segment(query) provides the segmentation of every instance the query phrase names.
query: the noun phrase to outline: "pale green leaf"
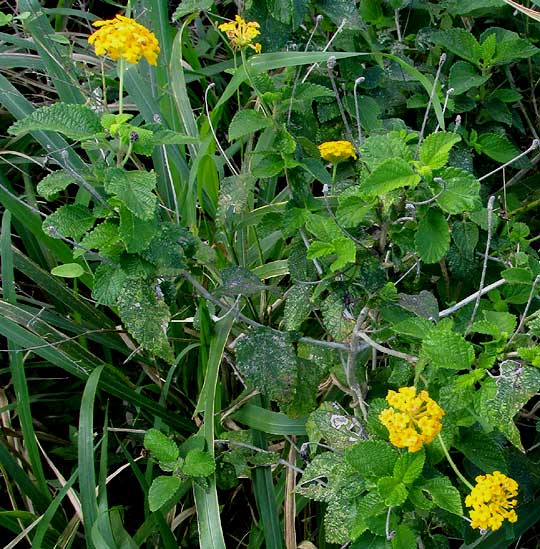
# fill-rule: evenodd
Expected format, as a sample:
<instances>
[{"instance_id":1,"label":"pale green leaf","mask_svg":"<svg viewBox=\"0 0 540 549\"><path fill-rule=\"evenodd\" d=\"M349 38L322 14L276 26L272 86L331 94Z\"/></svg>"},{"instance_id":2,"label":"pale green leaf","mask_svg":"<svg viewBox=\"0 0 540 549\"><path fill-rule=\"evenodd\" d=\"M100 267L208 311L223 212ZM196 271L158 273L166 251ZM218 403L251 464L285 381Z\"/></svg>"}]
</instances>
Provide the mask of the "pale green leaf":
<instances>
[{"instance_id":1,"label":"pale green leaf","mask_svg":"<svg viewBox=\"0 0 540 549\"><path fill-rule=\"evenodd\" d=\"M84 268L80 264L76 263L67 263L56 267L51 270L51 274L59 277L68 278L78 278L84 274Z\"/></svg>"},{"instance_id":2,"label":"pale green leaf","mask_svg":"<svg viewBox=\"0 0 540 549\"><path fill-rule=\"evenodd\" d=\"M156 185L156 176L155 172L147 172L143 170L131 171L127 171L120 168L110 168L106 173L104 184L107 193L116 195L131 212L137 217L144 220L151 220L154 216L157 203L157 197L152 191Z\"/></svg>"},{"instance_id":3,"label":"pale green leaf","mask_svg":"<svg viewBox=\"0 0 540 549\"><path fill-rule=\"evenodd\" d=\"M441 209L447 213L456 214L475 210L481 207L480 192L480 182L473 175L466 171L459 168L450 167L445 169L440 173L440 177L444 180L444 189L442 193L436 200Z\"/></svg>"},{"instance_id":4,"label":"pale green leaf","mask_svg":"<svg viewBox=\"0 0 540 549\"><path fill-rule=\"evenodd\" d=\"M188 452L185 458L182 470L183 473L194 477L207 477L213 474L215 471L216 466L214 458L207 452L197 449L193 449Z\"/></svg>"},{"instance_id":5,"label":"pale green leaf","mask_svg":"<svg viewBox=\"0 0 540 549\"><path fill-rule=\"evenodd\" d=\"M406 161L410 160L412 157L410 150L402 139L392 135L375 135L367 138L360 148L361 159L367 166L370 171L372 171L385 161L391 159L400 158Z\"/></svg>"},{"instance_id":6,"label":"pale green leaf","mask_svg":"<svg viewBox=\"0 0 540 549\"><path fill-rule=\"evenodd\" d=\"M404 160L399 158L395 158L386 160L380 164L360 184L360 190L365 194L369 196L374 196L381 195L402 187L414 187L420 182L421 177L413 171L412 167Z\"/></svg>"},{"instance_id":7,"label":"pale green leaf","mask_svg":"<svg viewBox=\"0 0 540 549\"><path fill-rule=\"evenodd\" d=\"M144 446L151 454L154 459L164 463L176 461L179 456L179 450L177 444L160 431L158 429L152 428L145 433L144 440Z\"/></svg>"},{"instance_id":8,"label":"pale green leaf","mask_svg":"<svg viewBox=\"0 0 540 549\"><path fill-rule=\"evenodd\" d=\"M84 206L77 204L67 205L62 206L44 220L42 226L45 233L58 239L60 236L78 239L93 226L95 222L95 218L90 210Z\"/></svg>"},{"instance_id":9,"label":"pale green leaf","mask_svg":"<svg viewBox=\"0 0 540 549\"><path fill-rule=\"evenodd\" d=\"M159 476L153 480L148 493L148 498L149 508L151 512L155 512L165 504L170 499L175 495L181 484L181 480L175 476Z\"/></svg>"},{"instance_id":10,"label":"pale green leaf","mask_svg":"<svg viewBox=\"0 0 540 549\"><path fill-rule=\"evenodd\" d=\"M439 131L426 137L426 139L421 143L419 155L421 161L432 170L439 169L446 165L450 151L455 143L459 142L462 137L455 133Z\"/></svg>"},{"instance_id":11,"label":"pale green leaf","mask_svg":"<svg viewBox=\"0 0 540 549\"><path fill-rule=\"evenodd\" d=\"M253 110L240 110L234 116L230 124L228 133L229 141L232 141L251 134L263 129L272 127L272 120L261 113L261 112Z\"/></svg>"},{"instance_id":12,"label":"pale green leaf","mask_svg":"<svg viewBox=\"0 0 540 549\"><path fill-rule=\"evenodd\" d=\"M458 515L463 515L463 511L460 493L452 484L449 478L445 477L439 477L427 480L422 484L421 489L429 494L436 505L441 508L451 513Z\"/></svg>"},{"instance_id":13,"label":"pale green leaf","mask_svg":"<svg viewBox=\"0 0 540 549\"><path fill-rule=\"evenodd\" d=\"M450 234L447 222L443 214L438 210L434 209L430 209L420 222L415 237L415 243L416 249L421 259L426 263L435 263L442 259L448 250L450 243Z\"/></svg>"},{"instance_id":14,"label":"pale green leaf","mask_svg":"<svg viewBox=\"0 0 540 549\"><path fill-rule=\"evenodd\" d=\"M42 131L53 131L64 135L72 139L82 139L90 137L98 133L102 132L102 129L99 118L91 108L84 105L56 102L49 106L39 108L34 111L28 116L18 121L7 130L12 135L18 135L25 132Z\"/></svg>"},{"instance_id":15,"label":"pale green leaf","mask_svg":"<svg viewBox=\"0 0 540 549\"><path fill-rule=\"evenodd\" d=\"M379 494L383 499L387 506L392 507L398 506L404 503L407 498L408 493L404 484L399 479L389 476L379 478L377 485Z\"/></svg>"},{"instance_id":16,"label":"pale green leaf","mask_svg":"<svg viewBox=\"0 0 540 549\"><path fill-rule=\"evenodd\" d=\"M474 349L471 343L467 342L462 335L451 331L449 323L441 323L431 330L422 342L422 353L432 364L436 368L441 368L457 370L464 370L469 368L474 360L475 356Z\"/></svg>"}]
</instances>

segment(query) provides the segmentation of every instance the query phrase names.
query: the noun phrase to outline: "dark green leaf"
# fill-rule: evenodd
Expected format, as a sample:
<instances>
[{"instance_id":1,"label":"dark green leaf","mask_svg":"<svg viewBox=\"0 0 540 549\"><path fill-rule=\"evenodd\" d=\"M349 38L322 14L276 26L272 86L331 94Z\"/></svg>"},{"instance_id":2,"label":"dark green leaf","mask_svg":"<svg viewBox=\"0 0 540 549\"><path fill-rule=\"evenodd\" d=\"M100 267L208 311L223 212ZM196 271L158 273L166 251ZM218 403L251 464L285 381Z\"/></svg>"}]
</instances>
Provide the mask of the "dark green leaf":
<instances>
[{"instance_id":1,"label":"dark green leaf","mask_svg":"<svg viewBox=\"0 0 540 549\"><path fill-rule=\"evenodd\" d=\"M249 135L259 130L272 127L272 120L256 110L240 110L234 116L229 127L228 137L230 141Z\"/></svg>"},{"instance_id":2,"label":"dark green leaf","mask_svg":"<svg viewBox=\"0 0 540 549\"><path fill-rule=\"evenodd\" d=\"M157 203L157 197L152 191L155 187L157 182L155 173L141 170L135 171L127 171L120 168L111 168L106 172L105 181L105 189L107 193L117 195L126 207L137 217L144 220L151 220L154 216Z\"/></svg>"}]
</instances>

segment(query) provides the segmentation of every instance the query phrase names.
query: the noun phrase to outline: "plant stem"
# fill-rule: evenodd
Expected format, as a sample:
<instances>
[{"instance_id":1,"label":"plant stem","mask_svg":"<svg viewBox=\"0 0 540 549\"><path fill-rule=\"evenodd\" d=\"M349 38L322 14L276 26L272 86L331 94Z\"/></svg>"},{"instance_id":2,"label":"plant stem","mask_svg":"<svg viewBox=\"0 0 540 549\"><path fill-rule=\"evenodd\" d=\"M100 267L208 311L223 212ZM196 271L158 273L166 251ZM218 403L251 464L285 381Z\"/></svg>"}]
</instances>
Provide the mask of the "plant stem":
<instances>
[{"instance_id":1,"label":"plant stem","mask_svg":"<svg viewBox=\"0 0 540 549\"><path fill-rule=\"evenodd\" d=\"M444 442L439 432L438 439L440 443L446 458L452 468L460 480L471 490L474 489L472 485L461 473L452 459Z\"/></svg>"},{"instance_id":2,"label":"plant stem","mask_svg":"<svg viewBox=\"0 0 540 549\"><path fill-rule=\"evenodd\" d=\"M123 98L124 78L125 66L125 62L124 58L120 57L118 66L119 72L119 114L123 114Z\"/></svg>"}]
</instances>

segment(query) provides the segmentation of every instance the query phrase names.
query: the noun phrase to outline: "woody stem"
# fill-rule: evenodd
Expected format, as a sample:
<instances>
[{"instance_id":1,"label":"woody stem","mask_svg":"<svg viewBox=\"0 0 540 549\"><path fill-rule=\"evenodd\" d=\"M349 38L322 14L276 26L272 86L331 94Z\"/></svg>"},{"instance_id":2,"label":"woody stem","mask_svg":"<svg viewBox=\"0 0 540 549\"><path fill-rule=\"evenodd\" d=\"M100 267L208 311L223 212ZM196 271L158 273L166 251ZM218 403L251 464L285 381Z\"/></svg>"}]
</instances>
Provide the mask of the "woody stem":
<instances>
[{"instance_id":1,"label":"woody stem","mask_svg":"<svg viewBox=\"0 0 540 549\"><path fill-rule=\"evenodd\" d=\"M438 439L440 443L446 458L452 468L460 480L471 490L474 489L472 485L461 473L452 459L446 446L439 432Z\"/></svg>"}]
</instances>

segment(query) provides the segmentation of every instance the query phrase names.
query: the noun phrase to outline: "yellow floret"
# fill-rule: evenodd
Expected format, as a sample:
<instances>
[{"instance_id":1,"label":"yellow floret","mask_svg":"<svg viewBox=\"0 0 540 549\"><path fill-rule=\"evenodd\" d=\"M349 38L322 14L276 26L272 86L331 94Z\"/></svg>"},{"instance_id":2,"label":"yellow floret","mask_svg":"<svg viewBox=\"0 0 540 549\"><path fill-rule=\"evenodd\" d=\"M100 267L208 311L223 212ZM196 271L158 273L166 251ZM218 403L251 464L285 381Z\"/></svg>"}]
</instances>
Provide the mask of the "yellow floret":
<instances>
[{"instance_id":1,"label":"yellow floret","mask_svg":"<svg viewBox=\"0 0 540 549\"><path fill-rule=\"evenodd\" d=\"M436 402L430 398L428 392L424 390L417 395L415 387L401 387L398 392L390 390L386 398L390 407L383 410L379 415L379 420L388 429L390 442L398 448L408 448L408 452L415 452L420 450L423 444L432 442L441 430L442 426L441 422L444 412Z\"/></svg>"},{"instance_id":2,"label":"yellow floret","mask_svg":"<svg viewBox=\"0 0 540 549\"><path fill-rule=\"evenodd\" d=\"M94 46L96 55L100 56L107 55L114 60L121 58L133 64L138 63L143 56L150 65L157 65L157 57L160 51L159 44L155 35L148 29L134 20L118 14L114 19L93 22L93 26L100 28L88 37L88 42Z\"/></svg>"},{"instance_id":3,"label":"yellow floret","mask_svg":"<svg viewBox=\"0 0 540 549\"><path fill-rule=\"evenodd\" d=\"M350 141L330 141L322 143L318 146L321 156L324 160L335 163L351 158L357 159L355 148Z\"/></svg>"},{"instance_id":4,"label":"yellow floret","mask_svg":"<svg viewBox=\"0 0 540 549\"><path fill-rule=\"evenodd\" d=\"M517 503L516 497L519 487L517 482L498 471L495 471L491 474L476 476L476 485L465 499L466 507L473 507L469 512L472 528L479 528L485 530L490 529L494 531L499 529L505 519L512 523L517 522L517 515L513 509Z\"/></svg>"},{"instance_id":5,"label":"yellow floret","mask_svg":"<svg viewBox=\"0 0 540 549\"><path fill-rule=\"evenodd\" d=\"M246 22L241 16L237 15L235 17L235 21L224 23L218 26L218 29L224 32L229 39L231 47L234 49L242 49L246 47L249 47L256 51L256 53L260 53L262 48L261 43L253 43L253 41L260 33L260 25L256 22Z\"/></svg>"}]
</instances>

